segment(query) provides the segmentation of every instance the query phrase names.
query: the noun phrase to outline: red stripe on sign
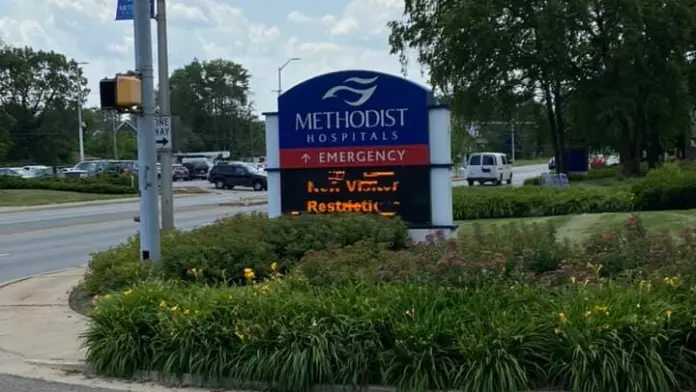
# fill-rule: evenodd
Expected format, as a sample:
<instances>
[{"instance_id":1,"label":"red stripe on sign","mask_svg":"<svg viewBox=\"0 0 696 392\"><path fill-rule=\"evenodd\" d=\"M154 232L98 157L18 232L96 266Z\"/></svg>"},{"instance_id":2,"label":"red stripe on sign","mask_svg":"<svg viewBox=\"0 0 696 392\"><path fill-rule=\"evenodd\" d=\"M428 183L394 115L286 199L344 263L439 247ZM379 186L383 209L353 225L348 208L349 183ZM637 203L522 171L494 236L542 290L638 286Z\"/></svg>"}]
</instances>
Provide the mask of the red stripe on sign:
<instances>
[{"instance_id":1,"label":"red stripe on sign","mask_svg":"<svg viewBox=\"0 0 696 392\"><path fill-rule=\"evenodd\" d=\"M280 167L285 169L296 168L354 167L371 166L416 166L429 164L429 145L386 146L371 146L303 149L280 149Z\"/></svg>"}]
</instances>

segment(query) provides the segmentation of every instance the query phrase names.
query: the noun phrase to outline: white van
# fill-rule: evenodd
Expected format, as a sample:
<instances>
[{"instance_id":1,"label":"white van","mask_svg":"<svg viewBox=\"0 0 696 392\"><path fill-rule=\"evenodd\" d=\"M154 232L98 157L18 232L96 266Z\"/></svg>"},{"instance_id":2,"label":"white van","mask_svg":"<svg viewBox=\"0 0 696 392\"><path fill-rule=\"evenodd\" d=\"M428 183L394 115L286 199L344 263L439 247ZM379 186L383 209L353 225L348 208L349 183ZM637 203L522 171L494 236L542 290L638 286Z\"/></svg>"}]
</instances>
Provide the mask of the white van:
<instances>
[{"instance_id":1,"label":"white van","mask_svg":"<svg viewBox=\"0 0 696 392\"><path fill-rule=\"evenodd\" d=\"M512 166L506 155L502 153L488 152L471 154L467 168L467 181L469 186L473 186L475 182L479 182L479 184L492 183L499 186L504 181L510 185L512 181Z\"/></svg>"}]
</instances>

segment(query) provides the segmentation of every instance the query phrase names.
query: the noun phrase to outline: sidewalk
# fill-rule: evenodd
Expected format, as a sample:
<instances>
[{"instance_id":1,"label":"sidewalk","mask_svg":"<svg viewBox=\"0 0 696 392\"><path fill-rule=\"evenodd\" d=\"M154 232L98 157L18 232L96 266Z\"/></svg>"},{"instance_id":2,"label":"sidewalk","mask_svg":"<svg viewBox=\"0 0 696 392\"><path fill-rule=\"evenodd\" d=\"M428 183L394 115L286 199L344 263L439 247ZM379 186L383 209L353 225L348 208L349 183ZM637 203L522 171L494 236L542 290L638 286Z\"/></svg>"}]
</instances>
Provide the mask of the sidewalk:
<instances>
[{"instance_id":1,"label":"sidewalk","mask_svg":"<svg viewBox=\"0 0 696 392\"><path fill-rule=\"evenodd\" d=\"M85 374L84 359L85 351L81 349L78 337L86 328L86 319L71 310L68 303L70 290L79 283L85 271L85 266L21 279L6 283L0 283L0 374L4 374L64 383L124 391L143 392L172 392L177 391L200 392L205 390L193 388L170 388L148 383L139 383L95 378Z\"/></svg>"}]
</instances>

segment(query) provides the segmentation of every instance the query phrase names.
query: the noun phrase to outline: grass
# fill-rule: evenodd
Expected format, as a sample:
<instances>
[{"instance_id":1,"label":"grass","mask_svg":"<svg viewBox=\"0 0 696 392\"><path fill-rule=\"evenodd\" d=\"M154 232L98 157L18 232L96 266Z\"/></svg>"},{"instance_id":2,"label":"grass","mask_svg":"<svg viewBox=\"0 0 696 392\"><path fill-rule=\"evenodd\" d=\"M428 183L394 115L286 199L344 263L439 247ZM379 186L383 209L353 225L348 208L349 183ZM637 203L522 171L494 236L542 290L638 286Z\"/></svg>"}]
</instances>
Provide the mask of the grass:
<instances>
[{"instance_id":1,"label":"grass","mask_svg":"<svg viewBox=\"0 0 696 392\"><path fill-rule=\"evenodd\" d=\"M519 166L534 165L543 164L547 164L549 159L547 158L538 158L536 159L520 159L513 161L512 165L516 167Z\"/></svg>"},{"instance_id":2,"label":"grass","mask_svg":"<svg viewBox=\"0 0 696 392\"><path fill-rule=\"evenodd\" d=\"M558 228L558 234L560 238L566 238L579 243L593 234L601 233L623 224L630 213L602 213L600 214L582 214L578 215L530 218L494 219L467 221L458 222L460 231L472 230L475 224L480 224L484 228L513 223L536 224L544 224L550 221ZM673 210L671 211L652 211L639 213L641 220L647 229L653 231L667 231L674 235L678 235L682 230L688 227L696 226L696 210Z\"/></svg>"},{"instance_id":3,"label":"grass","mask_svg":"<svg viewBox=\"0 0 696 392\"><path fill-rule=\"evenodd\" d=\"M135 197L138 195L116 195L96 194L72 192L48 190L23 190L0 190L0 207L17 207L56 204L102 200L120 199L126 197Z\"/></svg>"}]
</instances>

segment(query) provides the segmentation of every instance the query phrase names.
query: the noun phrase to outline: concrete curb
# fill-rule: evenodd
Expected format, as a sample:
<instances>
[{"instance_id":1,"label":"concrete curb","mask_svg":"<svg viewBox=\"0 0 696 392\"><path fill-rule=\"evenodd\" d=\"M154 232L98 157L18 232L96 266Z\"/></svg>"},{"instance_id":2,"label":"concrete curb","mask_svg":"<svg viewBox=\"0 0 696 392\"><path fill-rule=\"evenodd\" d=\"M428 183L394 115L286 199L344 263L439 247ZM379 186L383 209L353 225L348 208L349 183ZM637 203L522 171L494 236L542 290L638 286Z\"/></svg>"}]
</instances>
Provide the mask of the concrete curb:
<instances>
[{"instance_id":1,"label":"concrete curb","mask_svg":"<svg viewBox=\"0 0 696 392\"><path fill-rule=\"evenodd\" d=\"M135 377L123 380L147 383L152 382L165 386L172 386L185 388L189 386L196 388L222 390L230 392L241 392L241 390L222 388L222 389L212 386L205 385L189 374L184 375L182 381L173 377L161 377L158 371L140 371ZM39 360L38 360L25 359L25 363L36 366L47 367L51 369L69 373L79 373L92 376L96 376L94 372L87 364L82 361ZM315 385L312 389L313 392L334 392L356 390L352 387L347 385ZM371 385L363 389L358 389L364 392L397 392L395 387ZM528 391L531 392L566 392L562 390L546 389L544 390ZM254 388L253 390L263 390L263 385L255 385L258 389ZM235 384L230 379L229 384Z\"/></svg>"},{"instance_id":2,"label":"concrete curb","mask_svg":"<svg viewBox=\"0 0 696 392\"><path fill-rule=\"evenodd\" d=\"M57 274L84 267L86 265L80 265L80 266L50 271L38 274L31 275L0 283L0 289L35 278L39 278Z\"/></svg>"},{"instance_id":3,"label":"concrete curb","mask_svg":"<svg viewBox=\"0 0 696 392\"><path fill-rule=\"evenodd\" d=\"M106 205L127 203L130 202L136 202L140 199L137 197L128 197L126 198L118 198L103 200L98 200L82 202L53 204L29 206L17 207L0 207L0 214L30 211L37 211L84 207ZM180 197L191 197L212 194L210 193L182 193L176 194L175 192L175 198Z\"/></svg>"},{"instance_id":4,"label":"concrete curb","mask_svg":"<svg viewBox=\"0 0 696 392\"><path fill-rule=\"evenodd\" d=\"M267 199L260 199L256 200L248 199L241 199L243 200L233 201L220 203L217 205L221 206L240 207L252 206L263 205L268 203Z\"/></svg>"}]
</instances>

